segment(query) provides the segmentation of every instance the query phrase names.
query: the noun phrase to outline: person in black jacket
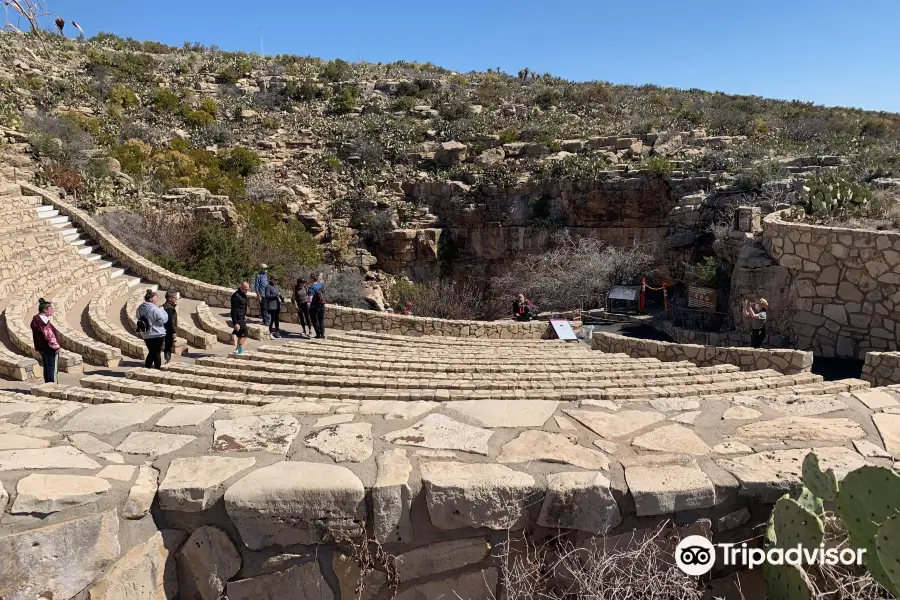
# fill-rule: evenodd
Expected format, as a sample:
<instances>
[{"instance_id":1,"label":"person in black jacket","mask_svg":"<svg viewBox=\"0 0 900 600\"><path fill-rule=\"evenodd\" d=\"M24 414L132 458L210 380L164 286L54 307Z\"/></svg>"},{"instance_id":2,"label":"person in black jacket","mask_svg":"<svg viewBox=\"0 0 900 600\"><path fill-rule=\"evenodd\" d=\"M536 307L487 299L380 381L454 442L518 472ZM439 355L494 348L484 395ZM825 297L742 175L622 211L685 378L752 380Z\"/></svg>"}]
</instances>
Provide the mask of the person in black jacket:
<instances>
[{"instance_id":1,"label":"person in black jacket","mask_svg":"<svg viewBox=\"0 0 900 600\"><path fill-rule=\"evenodd\" d=\"M231 297L231 306L230 317L234 327L233 335L236 337L236 350L237 354L242 354L243 350L242 348L244 341L248 334L246 319L247 315L249 283L244 281Z\"/></svg>"},{"instance_id":2,"label":"person in black jacket","mask_svg":"<svg viewBox=\"0 0 900 600\"><path fill-rule=\"evenodd\" d=\"M168 317L165 327L164 350L164 356L167 364L171 359L176 336L177 322L178 322L177 305L180 296L177 291L169 290L165 296L165 302L162 307Z\"/></svg>"}]
</instances>

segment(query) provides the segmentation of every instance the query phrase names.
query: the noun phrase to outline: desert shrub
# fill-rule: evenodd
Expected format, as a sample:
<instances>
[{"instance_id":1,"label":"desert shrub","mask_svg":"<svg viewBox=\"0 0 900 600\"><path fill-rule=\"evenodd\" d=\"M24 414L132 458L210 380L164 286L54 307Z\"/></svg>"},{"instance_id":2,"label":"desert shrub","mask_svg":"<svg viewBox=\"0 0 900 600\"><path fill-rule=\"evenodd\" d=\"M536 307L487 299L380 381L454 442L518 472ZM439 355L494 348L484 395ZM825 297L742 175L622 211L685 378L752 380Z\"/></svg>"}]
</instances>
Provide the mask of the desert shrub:
<instances>
[{"instance_id":1,"label":"desert shrub","mask_svg":"<svg viewBox=\"0 0 900 600\"><path fill-rule=\"evenodd\" d=\"M411 96L402 96L396 99L395 99L391 106L391 110L396 111L406 111L411 109L416 106L417 102L416 98Z\"/></svg>"},{"instance_id":2,"label":"desert shrub","mask_svg":"<svg viewBox=\"0 0 900 600\"><path fill-rule=\"evenodd\" d=\"M557 88L553 86L542 86L537 91L534 97L534 103L543 109L547 109L551 106L558 105L562 99L562 92Z\"/></svg>"},{"instance_id":3,"label":"desert shrub","mask_svg":"<svg viewBox=\"0 0 900 600\"><path fill-rule=\"evenodd\" d=\"M299 83L293 81L289 81L282 90L282 94L286 97L292 100L297 101L307 102L319 99L324 99L326 94L325 89L327 88L320 87L314 82L308 79L305 79Z\"/></svg>"},{"instance_id":4,"label":"desert shrub","mask_svg":"<svg viewBox=\"0 0 900 600\"><path fill-rule=\"evenodd\" d=\"M453 121L467 119L472 116L471 108L468 102L463 98L453 95L443 97L437 104L437 109L441 117L449 121Z\"/></svg>"},{"instance_id":5,"label":"desert shrub","mask_svg":"<svg viewBox=\"0 0 900 600\"><path fill-rule=\"evenodd\" d=\"M576 545L570 540L560 537L539 546L524 538L509 538L495 547L493 554L501 566L505 588L505 596L510 600L697 600L712 597L705 592L703 583L685 574L675 565L675 546L679 540L678 532L661 529L614 538L596 537L590 542ZM738 589L738 595L729 598L743 598Z\"/></svg>"},{"instance_id":6,"label":"desert shrub","mask_svg":"<svg viewBox=\"0 0 900 600\"><path fill-rule=\"evenodd\" d=\"M396 92L398 96L403 96L414 97L418 95L421 90L419 86L414 82L410 81L401 81L397 86Z\"/></svg>"},{"instance_id":7,"label":"desert shrub","mask_svg":"<svg viewBox=\"0 0 900 600\"><path fill-rule=\"evenodd\" d=\"M179 110L181 102L179 96L172 91L166 88L161 88L156 94L154 98L154 106L157 111L174 114Z\"/></svg>"},{"instance_id":8,"label":"desert shrub","mask_svg":"<svg viewBox=\"0 0 900 600\"><path fill-rule=\"evenodd\" d=\"M242 177L246 177L257 171L261 165L262 161L259 155L253 151L241 146L237 146L231 150L221 158L221 165L222 169L228 172L236 173Z\"/></svg>"},{"instance_id":9,"label":"desert shrub","mask_svg":"<svg viewBox=\"0 0 900 600\"><path fill-rule=\"evenodd\" d=\"M358 106L358 87L351 85L346 85L341 87L339 93L333 97L330 106L330 111L334 114L345 114L350 112Z\"/></svg>"},{"instance_id":10,"label":"desert shrub","mask_svg":"<svg viewBox=\"0 0 900 600\"><path fill-rule=\"evenodd\" d=\"M520 132L516 129L512 128L508 128L503 130L499 133L499 140L501 144L512 143L518 141L520 136Z\"/></svg>"},{"instance_id":11,"label":"desert shrub","mask_svg":"<svg viewBox=\"0 0 900 600\"><path fill-rule=\"evenodd\" d=\"M168 207L164 210L146 209L138 212L124 211L103 212L96 217L99 223L121 241L143 256L153 258L165 255L174 260L184 261L188 259L196 236L201 226L200 220L196 218L194 212L176 207Z\"/></svg>"},{"instance_id":12,"label":"desert shrub","mask_svg":"<svg viewBox=\"0 0 900 600\"><path fill-rule=\"evenodd\" d=\"M203 111L209 114L215 118L219 114L219 109L217 103L212 98L207 98L202 101L200 105L199 110Z\"/></svg>"},{"instance_id":13,"label":"desert shrub","mask_svg":"<svg viewBox=\"0 0 900 600\"><path fill-rule=\"evenodd\" d=\"M91 135L80 126L75 120L51 115L38 115L25 120L25 125L33 148L39 157L47 157L59 163L79 167L87 163L87 152L95 147Z\"/></svg>"},{"instance_id":14,"label":"desert shrub","mask_svg":"<svg viewBox=\"0 0 900 600\"><path fill-rule=\"evenodd\" d=\"M78 196L83 195L85 190L85 180L81 173L69 165L55 162L42 167L42 176L50 183L63 189L68 193Z\"/></svg>"},{"instance_id":15,"label":"desert shrub","mask_svg":"<svg viewBox=\"0 0 900 600\"><path fill-rule=\"evenodd\" d=\"M235 84L239 80L252 71L252 63L249 58L241 57L232 61L216 74L216 82L224 84Z\"/></svg>"},{"instance_id":16,"label":"desert shrub","mask_svg":"<svg viewBox=\"0 0 900 600\"><path fill-rule=\"evenodd\" d=\"M241 202L236 205L238 213L246 223L246 229L242 238L254 264L264 263L277 266L283 276L305 265L316 264L322 261L322 252L313 236L307 232L301 223L294 219L282 219L279 208L269 203L257 203Z\"/></svg>"},{"instance_id":17,"label":"desert shrub","mask_svg":"<svg viewBox=\"0 0 900 600\"><path fill-rule=\"evenodd\" d=\"M686 284L706 287L716 287L717 281L717 273L715 257L709 256L704 259L695 263L684 263L684 280Z\"/></svg>"},{"instance_id":18,"label":"desert shrub","mask_svg":"<svg viewBox=\"0 0 900 600\"><path fill-rule=\"evenodd\" d=\"M196 110L184 107L182 112L182 116L186 125L193 127L202 127L210 125L215 121L215 116L203 110Z\"/></svg>"},{"instance_id":19,"label":"desert shrub","mask_svg":"<svg viewBox=\"0 0 900 600\"><path fill-rule=\"evenodd\" d=\"M148 144L136 139L130 139L124 143L109 148L109 152L112 157L117 159L121 165L122 171L136 178L141 179L145 176L150 163L150 160L153 155L153 147Z\"/></svg>"},{"instance_id":20,"label":"desert shrub","mask_svg":"<svg viewBox=\"0 0 900 600\"><path fill-rule=\"evenodd\" d=\"M398 311L402 311L408 302L413 302L412 314L418 316L447 319L479 319L485 314L486 302L484 292L470 281L453 281L449 279L435 279L420 283L413 283L406 280L401 280L392 285L389 291L389 301Z\"/></svg>"},{"instance_id":21,"label":"desert shrub","mask_svg":"<svg viewBox=\"0 0 900 600\"><path fill-rule=\"evenodd\" d=\"M881 139L890 137L892 133L898 129L896 125L890 120L879 117L873 117L863 121L860 126L860 135L873 138Z\"/></svg>"},{"instance_id":22,"label":"desert shrub","mask_svg":"<svg viewBox=\"0 0 900 600\"><path fill-rule=\"evenodd\" d=\"M352 67L348 62L341 59L336 59L326 63L323 68L322 72L322 76L329 81L336 82L347 80L352 74Z\"/></svg>"},{"instance_id":23,"label":"desert shrub","mask_svg":"<svg viewBox=\"0 0 900 600\"><path fill-rule=\"evenodd\" d=\"M231 146L234 142L234 133L226 124L216 121L203 126L195 130L192 137L195 145L204 147L209 146Z\"/></svg>"},{"instance_id":24,"label":"desert shrub","mask_svg":"<svg viewBox=\"0 0 900 600\"><path fill-rule=\"evenodd\" d=\"M618 247L608 246L599 240L572 236L566 232L553 237L554 246L543 253L522 257L504 274L491 280L492 309L499 314L508 314L510 301L522 292L542 310L568 310L579 307L582 303L587 307L601 305L604 295L612 285L638 283L643 276L653 275L656 269L657 259L649 248L642 246Z\"/></svg>"},{"instance_id":25,"label":"desert shrub","mask_svg":"<svg viewBox=\"0 0 900 600\"><path fill-rule=\"evenodd\" d=\"M673 165L667 158L659 156L648 158L646 166L650 174L656 176L665 178L670 176L674 169Z\"/></svg>"},{"instance_id":26,"label":"desert shrub","mask_svg":"<svg viewBox=\"0 0 900 600\"><path fill-rule=\"evenodd\" d=\"M114 105L126 110L135 108L140 105L140 101L136 93L128 87L122 84L115 84L112 88L107 96L107 103Z\"/></svg>"},{"instance_id":27,"label":"desert shrub","mask_svg":"<svg viewBox=\"0 0 900 600\"><path fill-rule=\"evenodd\" d=\"M389 233L394 229L393 219L390 212L368 210L362 214L359 219L358 228L359 234L364 241L371 245L377 245L384 241Z\"/></svg>"},{"instance_id":28,"label":"desert shrub","mask_svg":"<svg viewBox=\"0 0 900 600\"><path fill-rule=\"evenodd\" d=\"M760 193L765 183L786 177L787 173L784 167L773 161L765 161L754 166L739 173L735 179L735 186L743 192L750 193Z\"/></svg>"}]
</instances>

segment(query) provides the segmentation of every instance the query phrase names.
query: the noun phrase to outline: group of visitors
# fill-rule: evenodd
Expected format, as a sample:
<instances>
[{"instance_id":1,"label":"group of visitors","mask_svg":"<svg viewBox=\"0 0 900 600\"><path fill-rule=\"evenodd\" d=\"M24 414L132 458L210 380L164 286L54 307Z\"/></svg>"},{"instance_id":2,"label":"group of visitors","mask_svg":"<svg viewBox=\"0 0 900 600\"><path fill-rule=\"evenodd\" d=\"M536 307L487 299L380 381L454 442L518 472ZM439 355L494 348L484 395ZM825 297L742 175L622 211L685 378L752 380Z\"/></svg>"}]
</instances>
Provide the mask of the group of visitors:
<instances>
[{"instance_id":1,"label":"group of visitors","mask_svg":"<svg viewBox=\"0 0 900 600\"><path fill-rule=\"evenodd\" d=\"M309 339L314 332L316 340L325 338L325 289L320 274L312 273L307 280L298 277L291 299L297 305L298 319L302 329L301 336ZM280 316L282 308L286 301L277 276L268 275L268 266L263 264L254 279L254 288L258 296L260 316L264 325L268 326L271 336L277 338L281 337ZM234 328L233 332L236 342L236 352L242 355L244 341L248 334L247 322L249 282L244 281L232 296L230 316Z\"/></svg>"}]
</instances>

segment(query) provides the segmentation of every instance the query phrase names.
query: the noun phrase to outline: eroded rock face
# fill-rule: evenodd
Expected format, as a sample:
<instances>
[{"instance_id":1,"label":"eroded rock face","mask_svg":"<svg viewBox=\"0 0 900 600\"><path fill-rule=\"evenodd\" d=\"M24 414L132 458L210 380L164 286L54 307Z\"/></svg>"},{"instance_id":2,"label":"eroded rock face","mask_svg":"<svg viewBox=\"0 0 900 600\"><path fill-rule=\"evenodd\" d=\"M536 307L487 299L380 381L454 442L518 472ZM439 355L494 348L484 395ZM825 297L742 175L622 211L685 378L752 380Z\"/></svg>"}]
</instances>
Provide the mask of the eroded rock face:
<instances>
[{"instance_id":1,"label":"eroded rock face","mask_svg":"<svg viewBox=\"0 0 900 600\"><path fill-rule=\"evenodd\" d=\"M115 511L108 512L7 536L0 537L0 596L7 600L34 600L49 592L52 598L72 598L99 577L119 557L119 522Z\"/></svg>"},{"instance_id":2,"label":"eroded rock face","mask_svg":"<svg viewBox=\"0 0 900 600\"><path fill-rule=\"evenodd\" d=\"M292 461L278 463L258 469L234 483L224 494L225 508L240 534L245 545L253 551L273 545L312 544L325 540L331 530L357 531L365 515L364 497L365 491L362 483L357 476L344 467L308 462Z\"/></svg>"}]
</instances>

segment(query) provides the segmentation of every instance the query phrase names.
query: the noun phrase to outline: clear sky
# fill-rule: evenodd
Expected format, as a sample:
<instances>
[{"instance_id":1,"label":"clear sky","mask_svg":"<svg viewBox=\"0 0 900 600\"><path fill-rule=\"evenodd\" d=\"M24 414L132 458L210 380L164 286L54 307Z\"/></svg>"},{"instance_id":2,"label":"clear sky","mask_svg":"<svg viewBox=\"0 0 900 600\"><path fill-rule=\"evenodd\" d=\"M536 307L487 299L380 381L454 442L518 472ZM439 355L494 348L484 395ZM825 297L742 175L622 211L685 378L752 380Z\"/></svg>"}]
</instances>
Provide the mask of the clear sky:
<instances>
[{"instance_id":1,"label":"clear sky","mask_svg":"<svg viewBox=\"0 0 900 600\"><path fill-rule=\"evenodd\" d=\"M458 0L451 2L396 0L336 0L316 3L305 0L47 0L52 10L79 22L89 37L101 30L142 40L151 39L175 45L191 40L229 50L260 51L261 30L266 54L286 53L377 62L401 60L429 62L462 72L498 67L512 74L524 67L570 79L694 88L900 112L900 0L644 0L640 1L576 0Z\"/></svg>"}]
</instances>

